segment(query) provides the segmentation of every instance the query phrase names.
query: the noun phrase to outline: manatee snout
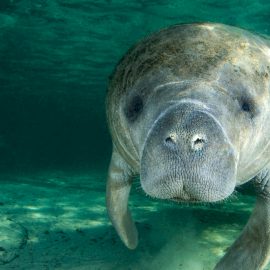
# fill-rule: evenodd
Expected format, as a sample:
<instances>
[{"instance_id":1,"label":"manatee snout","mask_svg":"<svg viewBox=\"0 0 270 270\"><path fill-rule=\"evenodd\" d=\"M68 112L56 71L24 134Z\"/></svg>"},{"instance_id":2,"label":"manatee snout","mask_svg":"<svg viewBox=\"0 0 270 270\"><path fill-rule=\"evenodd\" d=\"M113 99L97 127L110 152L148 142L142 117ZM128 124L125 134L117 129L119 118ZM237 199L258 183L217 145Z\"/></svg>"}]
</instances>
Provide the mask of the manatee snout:
<instances>
[{"instance_id":1,"label":"manatee snout","mask_svg":"<svg viewBox=\"0 0 270 270\"><path fill-rule=\"evenodd\" d=\"M236 177L236 156L235 151L228 137L225 129L216 117L204 107L196 105L196 102L188 102L170 106L166 111L160 113L149 131L143 147L141 159L141 184L144 191L151 196L162 199L169 199L179 201L196 201L211 202L221 200L229 196L233 191L235 187Z\"/></svg>"}]
</instances>

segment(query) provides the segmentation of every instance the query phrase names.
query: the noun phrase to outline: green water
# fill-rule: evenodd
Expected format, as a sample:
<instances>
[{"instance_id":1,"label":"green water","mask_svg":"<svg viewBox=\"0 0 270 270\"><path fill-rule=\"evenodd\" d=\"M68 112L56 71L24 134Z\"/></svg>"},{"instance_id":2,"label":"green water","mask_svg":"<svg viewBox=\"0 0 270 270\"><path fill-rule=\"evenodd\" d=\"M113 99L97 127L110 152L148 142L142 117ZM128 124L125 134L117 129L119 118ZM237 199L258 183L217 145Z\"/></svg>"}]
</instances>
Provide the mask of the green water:
<instances>
[{"instance_id":1,"label":"green water","mask_svg":"<svg viewBox=\"0 0 270 270\"><path fill-rule=\"evenodd\" d=\"M188 1L170 0L148 1L90 0L0 0L0 180L0 212L2 220L0 226L0 243L7 245L6 251L0 250L0 269L106 269L161 269L206 270L211 269L240 232L248 218L254 202L254 196L240 194L229 202L213 206L188 206L153 200L145 196L137 183L131 194L130 205L140 233L140 244L135 251L127 250L120 241L107 218L104 199L106 174L111 151L111 143L106 124L104 102L108 78L117 62L129 47L141 38L163 27L176 23L205 21L226 23L245 28L266 35L270 35L270 1L237 0L233 1L203 0ZM23 240L19 244L5 238L4 231L17 238L16 230L22 232L20 236ZM15 229L9 231L11 221Z\"/></svg>"}]
</instances>

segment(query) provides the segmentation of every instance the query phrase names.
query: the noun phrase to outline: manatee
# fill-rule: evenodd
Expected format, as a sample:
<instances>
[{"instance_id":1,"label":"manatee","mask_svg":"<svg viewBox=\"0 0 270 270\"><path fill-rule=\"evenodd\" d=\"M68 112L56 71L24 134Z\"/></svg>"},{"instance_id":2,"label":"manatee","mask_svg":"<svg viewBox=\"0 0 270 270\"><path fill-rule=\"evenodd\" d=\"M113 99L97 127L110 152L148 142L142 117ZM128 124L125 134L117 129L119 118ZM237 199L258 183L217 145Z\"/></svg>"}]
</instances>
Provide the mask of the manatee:
<instances>
[{"instance_id":1,"label":"manatee","mask_svg":"<svg viewBox=\"0 0 270 270\"><path fill-rule=\"evenodd\" d=\"M250 181L256 193L256 203L253 211L239 238L234 242L225 255L217 264L215 269L248 270L263 269L269 261L270 249L270 89L270 42L267 38L236 27L209 23L175 25L148 36L133 46L118 63L110 79L106 99L106 111L108 124L113 144L113 150L108 175L106 192L107 210L112 223L125 245L131 249L137 248L138 234L128 208L128 198L134 176L140 175L140 183L145 193L152 197L179 202L215 202L224 200L232 194L236 187Z\"/></svg>"}]
</instances>

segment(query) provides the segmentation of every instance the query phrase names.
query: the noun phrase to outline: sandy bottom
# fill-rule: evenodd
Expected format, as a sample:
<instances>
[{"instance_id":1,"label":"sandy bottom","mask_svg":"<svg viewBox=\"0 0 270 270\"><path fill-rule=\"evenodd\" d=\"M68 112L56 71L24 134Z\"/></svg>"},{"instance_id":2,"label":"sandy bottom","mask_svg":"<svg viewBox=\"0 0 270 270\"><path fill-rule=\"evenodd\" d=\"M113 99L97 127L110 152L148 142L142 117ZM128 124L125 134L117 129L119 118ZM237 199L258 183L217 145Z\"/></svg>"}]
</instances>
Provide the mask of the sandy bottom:
<instances>
[{"instance_id":1,"label":"sandy bottom","mask_svg":"<svg viewBox=\"0 0 270 270\"><path fill-rule=\"evenodd\" d=\"M129 250L122 244L108 220L105 207L105 173L75 174L60 172L34 174L36 175L0 176L0 269L8 270L13 269L19 270L28 269L36 270L63 269L82 270L86 269L101 270L113 269L138 270L163 270L211 270L240 232L247 220L254 204L254 197L240 194L235 198L225 203L215 205L199 206L181 205L169 202L153 200L145 196L137 184L131 193L130 205L140 236L140 242L138 248L134 251Z\"/></svg>"}]
</instances>

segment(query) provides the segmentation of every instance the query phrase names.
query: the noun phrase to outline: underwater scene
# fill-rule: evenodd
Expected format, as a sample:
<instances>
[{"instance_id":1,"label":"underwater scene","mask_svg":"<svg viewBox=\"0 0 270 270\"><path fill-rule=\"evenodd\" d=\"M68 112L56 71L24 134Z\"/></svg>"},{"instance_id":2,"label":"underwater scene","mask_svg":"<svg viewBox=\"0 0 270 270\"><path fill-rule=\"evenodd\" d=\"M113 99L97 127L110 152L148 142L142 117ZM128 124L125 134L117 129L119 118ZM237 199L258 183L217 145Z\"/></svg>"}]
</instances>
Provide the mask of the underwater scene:
<instances>
[{"instance_id":1,"label":"underwater scene","mask_svg":"<svg viewBox=\"0 0 270 270\"><path fill-rule=\"evenodd\" d=\"M140 183L139 176L135 177L128 202L129 208L138 231L138 246L134 249L127 248L118 235L125 238L126 215L120 222L118 234L109 218L106 207L106 184L112 152L112 142L108 126L105 101L109 82L117 64L129 49L140 40L161 29L174 24L208 22L227 24L251 31L266 39L270 34L270 2L266 0L230 0L226 1L210 0L133 0L129 1L117 0L0 0L0 216L0 269L10 270L187 270L236 269L232 263L224 268L214 268L241 233L248 221L256 202L256 194L251 183L238 187L232 196L219 202L182 203L150 197ZM126 111L133 122L133 113L141 109L141 99L134 106L134 111ZM242 109L248 113L254 109L247 101L243 101ZM270 269L270 266L250 267L244 266L245 270ZM204 138L197 138L199 145L204 143ZM254 243L247 242L243 252ZM265 219L270 215L266 210ZM230 260L238 260L237 255ZM270 51L264 51L270 57ZM174 141L172 135L168 141Z\"/></svg>"}]
</instances>

